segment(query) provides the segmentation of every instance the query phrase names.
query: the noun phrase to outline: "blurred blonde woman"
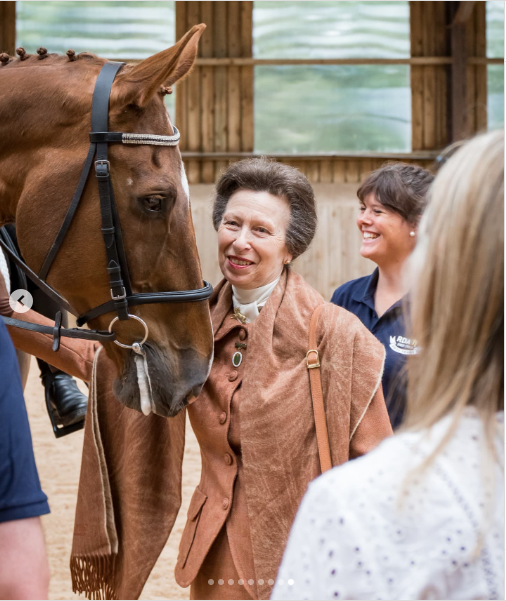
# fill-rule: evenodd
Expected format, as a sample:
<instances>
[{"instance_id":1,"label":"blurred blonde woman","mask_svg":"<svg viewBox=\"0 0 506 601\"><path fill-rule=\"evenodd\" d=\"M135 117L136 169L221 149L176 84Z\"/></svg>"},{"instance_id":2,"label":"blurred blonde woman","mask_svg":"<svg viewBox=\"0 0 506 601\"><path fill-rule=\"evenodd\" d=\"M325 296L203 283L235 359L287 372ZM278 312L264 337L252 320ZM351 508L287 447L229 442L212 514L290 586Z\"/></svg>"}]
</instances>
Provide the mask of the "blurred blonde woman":
<instances>
[{"instance_id":1,"label":"blurred blonde woman","mask_svg":"<svg viewBox=\"0 0 506 601\"><path fill-rule=\"evenodd\" d=\"M420 224L420 237L409 266L412 280L411 335L417 339L421 352L410 358L406 423L402 431L365 457L330 471L310 485L295 521L273 593L273 599L504 599L504 403L503 399L504 289L504 133L494 132L474 138L455 153L441 169L430 194L429 207Z\"/></svg>"}]
</instances>

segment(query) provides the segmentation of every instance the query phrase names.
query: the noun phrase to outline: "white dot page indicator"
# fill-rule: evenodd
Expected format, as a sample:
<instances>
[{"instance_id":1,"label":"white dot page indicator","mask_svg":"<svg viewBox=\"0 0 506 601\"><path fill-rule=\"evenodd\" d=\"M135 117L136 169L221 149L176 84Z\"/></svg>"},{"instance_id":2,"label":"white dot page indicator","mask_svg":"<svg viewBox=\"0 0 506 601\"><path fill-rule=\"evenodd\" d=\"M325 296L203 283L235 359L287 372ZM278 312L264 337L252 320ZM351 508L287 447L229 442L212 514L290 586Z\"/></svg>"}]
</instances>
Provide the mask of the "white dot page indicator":
<instances>
[{"instance_id":1,"label":"white dot page indicator","mask_svg":"<svg viewBox=\"0 0 506 601\"><path fill-rule=\"evenodd\" d=\"M27 290L21 289L17 289L10 294L9 301L10 306L13 311L20 313L24 313L31 309L33 302L33 298L31 294Z\"/></svg>"}]
</instances>

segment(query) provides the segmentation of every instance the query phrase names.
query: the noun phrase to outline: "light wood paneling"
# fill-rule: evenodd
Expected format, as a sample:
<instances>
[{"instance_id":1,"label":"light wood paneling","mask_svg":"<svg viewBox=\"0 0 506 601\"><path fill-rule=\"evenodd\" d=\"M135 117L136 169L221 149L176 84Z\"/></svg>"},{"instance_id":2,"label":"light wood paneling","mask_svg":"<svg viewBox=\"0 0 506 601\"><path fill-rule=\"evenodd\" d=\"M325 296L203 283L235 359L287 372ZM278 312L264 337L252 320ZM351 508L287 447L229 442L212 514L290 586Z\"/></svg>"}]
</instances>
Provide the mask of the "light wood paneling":
<instances>
[{"instance_id":1,"label":"light wood paneling","mask_svg":"<svg viewBox=\"0 0 506 601\"><path fill-rule=\"evenodd\" d=\"M345 184L315 184L318 215L318 229L314 240L308 251L294 261L293 268L303 276L307 282L319 291L325 299L329 300L334 290L345 282L371 273L375 265L360 256L361 237L356 224L358 205L356 194L357 184L343 183ZM199 253L201 260L203 277L214 285L222 278L218 262L217 235L213 227L211 218L213 195L213 186L201 184L190 186L193 217Z\"/></svg>"}]
</instances>

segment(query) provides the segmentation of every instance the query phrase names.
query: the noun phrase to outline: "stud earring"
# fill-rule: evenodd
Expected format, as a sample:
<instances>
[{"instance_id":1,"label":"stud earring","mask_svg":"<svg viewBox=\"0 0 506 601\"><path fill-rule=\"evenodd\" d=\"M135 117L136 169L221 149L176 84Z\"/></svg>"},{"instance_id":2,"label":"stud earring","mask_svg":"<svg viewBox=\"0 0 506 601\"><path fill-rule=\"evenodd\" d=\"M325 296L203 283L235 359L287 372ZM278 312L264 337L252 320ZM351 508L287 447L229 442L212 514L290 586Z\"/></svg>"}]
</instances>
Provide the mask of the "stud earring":
<instances>
[{"instance_id":1,"label":"stud earring","mask_svg":"<svg viewBox=\"0 0 506 601\"><path fill-rule=\"evenodd\" d=\"M411 237L415 237L416 234L415 231L411 231L410 234Z\"/></svg>"},{"instance_id":2,"label":"stud earring","mask_svg":"<svg viewBox=\"0 0 506 601\"><path fill-rule=\"evenodd\" d=\"M288 260L284 262L285 265L289 265L290 263L290 261Z\"/></svg>"}]
</instances>

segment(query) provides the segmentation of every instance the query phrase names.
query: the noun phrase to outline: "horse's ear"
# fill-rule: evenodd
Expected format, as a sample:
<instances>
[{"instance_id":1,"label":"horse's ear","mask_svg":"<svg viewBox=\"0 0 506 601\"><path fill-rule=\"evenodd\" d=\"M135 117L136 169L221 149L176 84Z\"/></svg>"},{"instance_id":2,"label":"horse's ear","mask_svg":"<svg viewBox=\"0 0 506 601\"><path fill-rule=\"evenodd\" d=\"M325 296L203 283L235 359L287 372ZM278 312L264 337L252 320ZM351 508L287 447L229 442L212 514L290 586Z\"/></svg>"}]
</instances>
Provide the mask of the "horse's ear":
<instances>
[{"instance_id":1,"label":"horse's ear","mask_svg":"<svg viewBox=\"0 0 506 601\"><path fill-rule=\"evenodd\" d=\"M199 39L206 27L205 23L192 27L177 44L144 60L129 71L117 78L111 91L111 98L110 102L112 109L129 104L135 104L139 106L145 106L158 91L162 85L168 87L174 84L188 74L196 60Z\"/></svg>"}]
</instances>

